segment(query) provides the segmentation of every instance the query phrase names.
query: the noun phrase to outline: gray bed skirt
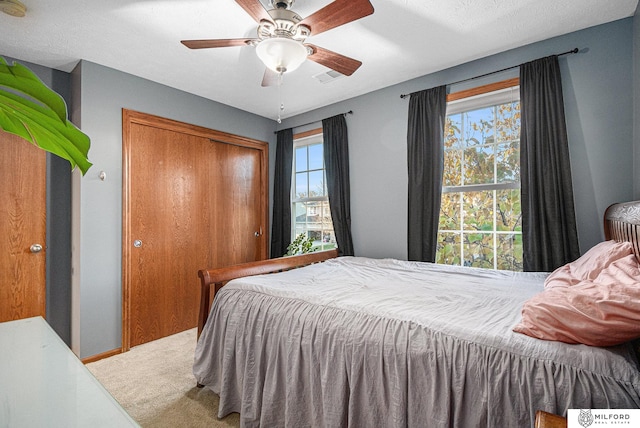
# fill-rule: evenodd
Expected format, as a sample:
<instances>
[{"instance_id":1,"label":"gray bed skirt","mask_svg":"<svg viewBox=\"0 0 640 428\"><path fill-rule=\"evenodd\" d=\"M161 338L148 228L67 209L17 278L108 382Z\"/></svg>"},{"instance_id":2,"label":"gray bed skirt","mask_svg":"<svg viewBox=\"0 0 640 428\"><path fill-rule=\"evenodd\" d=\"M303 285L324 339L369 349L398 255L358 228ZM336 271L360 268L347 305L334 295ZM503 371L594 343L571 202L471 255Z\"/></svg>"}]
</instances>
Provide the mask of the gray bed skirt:
<instances>
[{"instance_id":1,"label":"gray bed skirt","mask_svg":"<svg viewBox=\"0 0 640 428\"><path fill-rule=\"evenodd\" d=\"M358 258L342 258L285 273L245 278L231 282L217 293L210 317L197 346L194 367L196 380L220 395L219 417L239 411L243 427L531 427L537 409L564 415L569 408L640 408L640 375L633 351L628 344L607 349L537 340L511 331L524 301L541 290L545 274L529 274L446 267L424 263Z\"/></svg>"}]
</instances>

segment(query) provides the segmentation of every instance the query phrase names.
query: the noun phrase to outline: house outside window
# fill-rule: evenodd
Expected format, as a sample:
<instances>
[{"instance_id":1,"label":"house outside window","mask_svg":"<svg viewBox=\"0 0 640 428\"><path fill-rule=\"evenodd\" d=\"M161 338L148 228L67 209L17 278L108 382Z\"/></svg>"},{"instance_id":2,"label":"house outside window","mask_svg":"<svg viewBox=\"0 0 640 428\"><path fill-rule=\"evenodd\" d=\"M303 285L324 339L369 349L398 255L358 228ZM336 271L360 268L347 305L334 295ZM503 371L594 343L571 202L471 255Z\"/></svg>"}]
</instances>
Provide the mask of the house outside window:
<instances>
[{"instance_id":1,"label":"house outside window","mask_svg":"<svg viewBox=\"0 0 640 428\"><path fill-rule=\"evenodd\" d=\"M292 240L299 235L303 234L313 240L313 247L318 251L329 250L337 247L331 216L326 183L326 177L323 153L323 136L320 129L309 133L300 134L294 137L294 150L292 188Z\"/></svg>"},{"instance_id":2,"label":"house outside window","mask_svg":"<svg viewBox=\"0 0 640 428\"><path fill-rule=\"evenodd\" d=\"M466 97L448 103L445 129L443 189L439 224L436 263L518 271L522 270L523 262L520 191L520 107L518 86L512 86L503 89Z\"/></svg>"}]
</instances>

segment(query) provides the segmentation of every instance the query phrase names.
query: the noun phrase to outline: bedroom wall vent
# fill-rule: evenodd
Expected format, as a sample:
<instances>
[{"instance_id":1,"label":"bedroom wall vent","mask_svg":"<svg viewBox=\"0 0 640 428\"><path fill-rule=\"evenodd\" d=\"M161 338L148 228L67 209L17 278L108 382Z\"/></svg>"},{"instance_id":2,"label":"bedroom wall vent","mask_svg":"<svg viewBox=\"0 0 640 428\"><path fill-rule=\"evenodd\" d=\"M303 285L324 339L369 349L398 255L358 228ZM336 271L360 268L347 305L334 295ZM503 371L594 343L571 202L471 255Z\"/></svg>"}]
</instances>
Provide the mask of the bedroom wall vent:
<instances>
[{"instance_id":1,"label":"bedroom wall vent","mask_svg":"<svg viewBox=\"0 0 640 428\"><path fill-rule=\"evenodd\" d=\"M340 73L333 70L329 70L329 71L317 74L313 76L312 77L319 81L321 83L325 84L333 81L341 77L344 77L344 75Z\"/></svg>"}]
</instances>

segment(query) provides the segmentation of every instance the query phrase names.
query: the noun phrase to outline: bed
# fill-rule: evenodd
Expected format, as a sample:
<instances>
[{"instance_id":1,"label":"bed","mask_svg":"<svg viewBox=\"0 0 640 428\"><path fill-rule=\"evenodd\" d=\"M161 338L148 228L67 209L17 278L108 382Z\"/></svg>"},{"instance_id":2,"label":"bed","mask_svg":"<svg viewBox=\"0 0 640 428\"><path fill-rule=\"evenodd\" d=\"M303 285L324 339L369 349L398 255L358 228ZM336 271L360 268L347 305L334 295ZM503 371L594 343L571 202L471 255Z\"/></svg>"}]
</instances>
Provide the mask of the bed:
<instances>
[{"instance_id":1,"label":"bed","mask_svg":"<svg viewBox=\"0 0 640 428\"><path fill-rule=\"evenodd\" d=\"M218 417L237 411L243 427L263 426L443 427L531 427L537 410L563 415L571 408L640 408L640 374L634 341L603 347L543 340L512 331L524 317L524 304L544 292L548 273L520 273L456 267L388 259L379 260L361 257L337 257L334 251L246 264L238 267L200 270L202 292L199 333L193 369L197 382L220 395ZM605 212L605 237L608 242L628 240L635 261L639 254L640 202L613 205Z\"/></svg>"}]
</instances>

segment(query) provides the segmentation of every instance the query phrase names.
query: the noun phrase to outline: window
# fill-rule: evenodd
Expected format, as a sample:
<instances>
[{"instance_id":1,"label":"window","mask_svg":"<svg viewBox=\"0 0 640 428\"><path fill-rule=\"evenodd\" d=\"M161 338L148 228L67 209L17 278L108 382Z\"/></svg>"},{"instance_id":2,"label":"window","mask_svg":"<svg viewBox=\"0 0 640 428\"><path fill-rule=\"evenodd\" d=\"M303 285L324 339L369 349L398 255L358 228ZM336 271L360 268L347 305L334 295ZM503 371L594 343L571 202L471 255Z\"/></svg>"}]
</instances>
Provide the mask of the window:
<instances>
[{"instance_id":1,"label":"window","mask_svg":"<svg viewBox=\"0 0 640 428\"><path fill-rule=\"evenodd\" d=\"M323 138L321 130L316 130L294 136L294 148L292 194L292 240L299 235L303 234L313 240L313 247L319 251L336 248L336 244L327 192L325 168L323 154Z\"/></svg>"},{"instance_id":2,"label":"window","mask_svg":"<svg viewBox=\"0 0 640 428\"><path fill-rule=\"evenodd\" d=\"M520 107L518 85L464 98L448 103L445 133L443 189L439 225L436 263L521 271L523 262L521 222L519 149L520 127Z\"/></svg>"}]
</instances>

